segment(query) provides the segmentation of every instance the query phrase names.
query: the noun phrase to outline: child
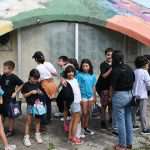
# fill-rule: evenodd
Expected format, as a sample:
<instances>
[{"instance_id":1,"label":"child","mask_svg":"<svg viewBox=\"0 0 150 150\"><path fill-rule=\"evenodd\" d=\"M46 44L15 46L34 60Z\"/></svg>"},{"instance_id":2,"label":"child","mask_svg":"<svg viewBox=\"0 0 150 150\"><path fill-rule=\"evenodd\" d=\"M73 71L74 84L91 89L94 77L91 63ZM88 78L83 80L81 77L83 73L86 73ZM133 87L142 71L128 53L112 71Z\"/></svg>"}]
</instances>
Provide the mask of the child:
<instances>
[{"instance_id":1,"label":"child","mask_svg":"<svg viewBox=\"0 0 150 150\"><path fill-rule=\"evenodd\" d=\"M75 69L73 65L70 65L66 67L64 73L64 77L65 77L67 82L67 86L64 86L62 90L63 92L63 99L65 99L67 108L69 108L70 106L71 112L71 119L69 127L69 134L68 139L74 144L81 144L81 140L76 136L78 124L80 123L80 115L81 107L80 109L81 95L79 85L76 79L75 78Z\"/></svg>"},{"instance_id":2,"label":"child","mask_svg":"<svg viewBox=\"0 0 150 150\"><path fill-rule=\"evenodd\" d=\"M67 66L69 62L69 58L66 56L60 56L58 59L58 60L57 64L61 67L60 76L60 82L59 89L62 85L66 86L67 83L64 77L64 71ZM66 106L65 101L61 100L63 101L60 101L59 98L61 94L61 92L58 96L57 100L57 104L60 112L64 112L64 131L67 132L68 132L69 128L67 118L68 120L68 116L69 112ZM57 117L58 115L59 114L61 117L61 114L62 113L57 113Z\"/></svg>"},{"instance_id":3,"label":"child","mask_svg":"<svg viewBox=\"0 0 150 150\"><path fill-rule=\"evenodd\" d=\"M22 89L22 93L26 99L27 105L27 117L25 125L25 132L24 141L24 145L28 147L31 146L30 137L29 133L31 124L32 122L33 116L35 116L35 123L36 129L35 138L38 144L39 142L39 144L43 143L43 142L40 132L40 116L38 115L34 115L33 113L33 109L35 102L39 97L42 93L40 89L40 74L38 70L34 69L33 68L30 72L29 77L29 81L25 83Z\"/></svg>"},{"instance_id":4,"label":"child","mask_svg":"<svg viewBox=\"0 0 150 150\"><path fill-rule=\"evenodd\" d=\"M56 98L56 94L58 89L57 90L57 86L54 81L54 76L57 76L57 72L55 68L50 62L46 62L45 60L45 56L44 55L41 51L37 51L37 53L36 51L32 57L33 58L34 58L37 64L38 64L36 68L39 71L40 75L40 79L41 85L44 90L46 99L47 111L46 120L44 119L42 119L42 124L48 123L51 119L51 100L55 98Z\"/></svg>"},{"instance_id":5,"label":"child","mask_svg":"<svg viewBox=\"0 0 150 150\"><path fill-rule=\"evenodd\" d=\"M8 126L9 124L9 128L7 132L6 133L7 136L13 136L14 132L14 118L13 118L9 116L8 115L8 107L9 103L13 100L14 101L16 101L16 97L17 93L21 90L23 82L17 75L13 74L13 72L15 68L15 64L12 60L4 62L3 67L3 74L1 78L0 84L2 89L3 89L4 93L3 98L3 109L2 116L5 117L3 118L8 117L9 121Z\"/></svg>"},{"instance_id":6,"label":"child","mask_svg":"<svg viewBox=\"0 0 150 150\"><path fill-rule=\"evenodd\" d=\"M82 108L82 125L84 134L94 135L93 134L95 133L89 129L88 128L89 120L91 109L94 100L95 102L96 100L96 94L95 87L96 81L96 77L93 72L93 67L90 60L88 59L83 59L81 63L80 70L80 71L77 75L77 79L79 83L80 87L82 100L81 104Z\"/></svg>"},{"instance_id":7,"label":"child","mask_svg":"<svg viewBox=\"0 0 150 150\"><path fill-rule=\"evenodd\" d=\"M105 50L105 52L106 60L100 64L100 71L101 73L97 82L96 87L97 93L98 93L100 97L101 109L102 109L101 114L101 127L103 128L107 128L107 127L106 120L107 122L106 114L106 110L108 106L109 114L109 122L111 122L111 115L112 117L111 110L111 103L109 97L110 82L111 78L112 66L112 55L113 49L111 48L109 48Z\"/></svg>"},{"instance_id":8,"label":"child","mask_svg":"<svg viewBox=\"0 0 150 150\"><path fill-rule=\"evenodd\" d=\"M135 74L135 82L133 88L133 95L139 99L140 118L141 122L142 132L144 134L150 134L150 129L148 127L147 113L148 97L148 91L150 87L150 77L148 72L149 66L149 62L147 58L143 56L138 56L135 61L135 64L136 68L134 72Z\"/></svg>"},{"instance_id":9,"label":"child","mask_svg":"<svg viewBox=\"0 0 150 150\"><path fill-rule=\"evenodd\" d=\"M8 142L7 138L5 134L3 125L2 118L1 114L3 109L2 107L3 99L2 101L2 96L4 93L4 92L1 88L0 86L0 136L3 143L5 147L5 150L15 150L16 149L16 145L9 145Z\"/></svg>"}]
</instances>

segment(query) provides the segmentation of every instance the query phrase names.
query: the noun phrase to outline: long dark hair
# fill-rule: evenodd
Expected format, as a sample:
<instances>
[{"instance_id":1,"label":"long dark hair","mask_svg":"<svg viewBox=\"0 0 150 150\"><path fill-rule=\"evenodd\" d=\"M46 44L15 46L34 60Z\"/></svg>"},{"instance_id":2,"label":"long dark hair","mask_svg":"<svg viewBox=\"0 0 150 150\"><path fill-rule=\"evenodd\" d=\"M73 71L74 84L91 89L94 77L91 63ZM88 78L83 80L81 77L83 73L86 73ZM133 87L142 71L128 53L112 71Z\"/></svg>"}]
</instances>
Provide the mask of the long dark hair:
<instances>
[{"instance_id":1,"label":"long dark hair","mask_svg":"<svg viewBox=\"0 0 150 150\"><path fill-rule=\"evenodd\" d=\"M89 69L88 73L92 75L93 73L93 66L90 60L88 59L83 59L81 62L80 68L80 72L84 72L83 67L83 65L84 63L89 65L90 69Z\"/></svg>"},{"instance_id":2,"label":"long dark hair","mask_svg":"<svg viewBox=\"0 0 150 150\"><path fill-rule=\"evenodd\" d=\"M69 63L73 64L76 70L79 70L79 66L78 61L74 58L69 58Z\"/></svg>"},{"instance_id":3,"label":"long dark hair","mask_svg":"<svg viewBox=\"0 0 150 150\"><path fill-rule=\"evenodd\" d=\"M115 50L112 55L112 65L113 67L117 66L121 64L124 64L124 57L123 53L119 50Z\"/></svg>"}]
</instances>

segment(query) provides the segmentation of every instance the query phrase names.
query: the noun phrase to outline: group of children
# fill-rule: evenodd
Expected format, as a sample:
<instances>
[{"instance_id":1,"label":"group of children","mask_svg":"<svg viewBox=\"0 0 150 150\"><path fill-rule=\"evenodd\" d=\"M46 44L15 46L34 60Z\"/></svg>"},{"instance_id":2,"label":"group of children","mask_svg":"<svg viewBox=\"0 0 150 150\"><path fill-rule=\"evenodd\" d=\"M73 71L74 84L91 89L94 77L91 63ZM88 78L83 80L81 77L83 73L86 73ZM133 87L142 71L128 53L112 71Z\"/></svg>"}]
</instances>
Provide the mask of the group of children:
<instances>
[{"instance_id":1,"label":"group of children","mask_svg":"<svg viewBox=\"0 0 150 150\"><path fill-rule=\"evenodd\" d=\"M15 66L14 61L6 61L3 65L3 74L0 79L0 87L4 94L1 97L0 111L3 122L8 117L8 130L4 132L6 133L5 138L14 135L14 131L15 117L12 115L10 115L10 106L13 110L16 105L16 97L20 91L26 100L27 106L27 112L25 126L25 133L23 141L24 145L28 147L31 146L30 135L30 128L33 118L35 121L35 138L38 144L43 142L40 132L40 126L42 122L42 116L46 114L46 120L49 120L51 115L51 100L56 97L56 92L59 92L58 97L62 92L61 99L61 108L64 115L64 126L68 132L68 140L75 144L80 144L83 142L80 140L81 132L81 121L82 123L83 133L92 135L95 133L88 128L88 127L91 108L93 103L96 99L96 90L95 92L96 77L93 72L93 67L91 62L87 59L83 59L80 67L75 59L70 59L65 56L58 57L58 64L62 69L60 76L60 85L57 87L53 79L53 76L58 76L57 72L53 65L49 62L45 62L45 58L42 52L38 51L33 55L33 59L38 63L36 69L32 69L29 74L28 81L24 83L18 76L13 73ZM8 146L8 141L7 143L3 142L5 146L5 150L10 150L15 149L13 145ZM68 115L71 115L71 119L69 124L67 120ZM81 111L82 113L82 122L81 119ZM57 103L60 108L59 101L58 103ZM9 104L13 104L13 107ZM78 134L76 133L78 129ZM86 135L82 135L83 137ZM4 137L1 138L4 139Z\"/></svg>"},{"instance_id":2,"label":"group of children","mask_svg":"<svg viewBox=\"0 0 150 150\"><path fill-rule=\"evenodd\" d=\"M3 74L0 78L0 98L1 96L0 105L0 124L1 128L0 131L1 137L5 146L5 150L15 150L15 145L9 145L6 136L12 136L14 132L15 117L14 117L8 113L10 108L10 103L16 104L16 97L19 92L21 92L26 100L27 106L27 112L25 126L24 145L28 147L31 146L30 135L30 128L33 118L35 121L35 138L38 144L43 142L40 132L41 124L43 121L42 116L46 116L46 121L51 120L51 100L55 98L60 112L64 113L64 129L68 134L68 139L71 143L76 144L81 144L82 142L81 138L83 138L87 135L94 135L94 131L89 129L89 122L90 114L92 109L92 105L96 103L96 92L100 95L101 111L101 127L106 129L107 125L107 119L111 123L113 129L117 130L117 126L116 117L112 108L111 95L110 89L112 82L112 65L113 61L112 59L113 49L109 47L105 52L106 59L100 66L100 71L101 73L97 81L96 76L93 71L93 67L91 61L88 59L83 59L79 67L77 60L73 58L69 59L68 57L64 56L60 56L58 59L58 64L61 68L60 77L60 83L58 87L54 81L54 76L59 76L54 66L50 62L46 62L43 53L40 51L35 52L32 58L36 61L37 65L36 69L33 69L30 71L28 81L24 83L18 76L13 73L15 66L14 61L6 61L3 65ZM149 63L148 59L144 56L136 57L135 64L137 69L135 71L135 82L133 88L133 94L139 101L139 107L133 107L133 116L135 116L138 109L139 108L140 111L142 130L143 133L150 133L150 131L147 125L146 110L148 98L147 91L150 86L150 79L149 75L147 71ZM8 130L4 133L2 121L4 121L7 116L9 120L9 126ZM108 109L109 114L109 118L105 117ZM71 115L71 119L69 122L66 118ZM57 92L58 94L57 99L56 96ZM132 120L135 122L135 119Z\"/></svg>"}]
</instances>

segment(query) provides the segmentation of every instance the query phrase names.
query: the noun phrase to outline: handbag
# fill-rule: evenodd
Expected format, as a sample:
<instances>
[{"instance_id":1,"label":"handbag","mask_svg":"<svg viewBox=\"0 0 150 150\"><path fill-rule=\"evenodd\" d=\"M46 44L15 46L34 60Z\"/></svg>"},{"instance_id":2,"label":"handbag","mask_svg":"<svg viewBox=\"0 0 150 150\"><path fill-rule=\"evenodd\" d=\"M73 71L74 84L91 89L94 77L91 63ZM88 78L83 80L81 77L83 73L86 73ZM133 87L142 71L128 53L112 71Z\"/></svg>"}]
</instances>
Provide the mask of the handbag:
<instances>
[{"instance_id":1,"label":"handbag","mask_svg":"<svg viewBox=\"0 0 150 150\"><path fill-rule=\"evenodd\" d=\"M34 104L32 108L32 112L33 116L38 115L38 116L42 116L42 115L46 114L47 110L46 111L46 106L43 104L44 103L39 100L41 99L37 99Z\"/></svg>"},{"instance_id":2,"label":"handbag","mask_svg":"<svg viewBox=\"0 0 150 150\"><path fill-rule=\"evenodd\" d=\"M134 96L133 95L130 103L131 106L139 106L140 100L138 97Z\"/></svg>"},{"instance_id":3,"label":"handbag","mask_svg":"<svg viewBox=\"0 0 150 150\"><path fill-rule=\"evenodd\" d=\"M16 101L12 100L8 103L8 110L7 115L8 113L8 117L12 118L16 118L20 116L22 114L21 107L21 101L18 101L14 100Z\"/></svg>"}]
</instances>

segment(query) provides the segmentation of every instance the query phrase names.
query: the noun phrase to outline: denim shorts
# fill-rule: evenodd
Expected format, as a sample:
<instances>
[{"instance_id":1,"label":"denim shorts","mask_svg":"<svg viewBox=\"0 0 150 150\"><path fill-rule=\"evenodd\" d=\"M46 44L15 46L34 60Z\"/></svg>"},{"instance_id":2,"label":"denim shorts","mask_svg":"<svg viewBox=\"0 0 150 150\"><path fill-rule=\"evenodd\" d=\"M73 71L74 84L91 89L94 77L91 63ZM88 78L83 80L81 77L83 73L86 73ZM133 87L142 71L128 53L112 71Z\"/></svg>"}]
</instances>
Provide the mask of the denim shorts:
<instances>
[{"instance_id":1,"label":"denim shorts","mask_svg":"<svg viewBox=\"0 0 150 150\"><path fill-rule=\"evenodd\" d=\"M70 109L72 113L80 112L81 110L81 108L80 103L72 103Z\"/></svg>"},{"instance_id":2,"label":"denim shorts","mask_svg":"<svg viewBox=\"0 0 150 150\"><path fill-rule=\"evenodd\" d=\"M92 97L88 98L82 98L82 102L94 101L92 100L95 98Z\"/></svg>"}]
</instances>

